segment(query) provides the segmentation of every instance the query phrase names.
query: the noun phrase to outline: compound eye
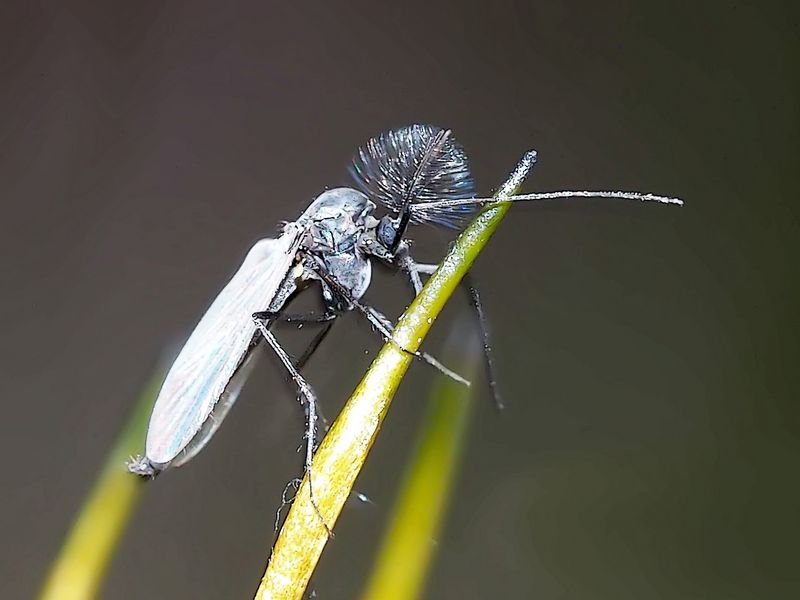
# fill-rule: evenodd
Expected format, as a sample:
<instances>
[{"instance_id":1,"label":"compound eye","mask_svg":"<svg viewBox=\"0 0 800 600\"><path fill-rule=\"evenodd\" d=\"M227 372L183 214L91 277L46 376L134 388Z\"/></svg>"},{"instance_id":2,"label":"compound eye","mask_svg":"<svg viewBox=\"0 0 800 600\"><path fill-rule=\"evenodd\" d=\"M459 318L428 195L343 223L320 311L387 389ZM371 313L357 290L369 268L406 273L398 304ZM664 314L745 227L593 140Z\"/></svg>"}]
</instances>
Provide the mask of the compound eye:
<instances>
[{"instance_id":1,"label":"compound eye","mask_svg":"<svg viewBox=\"0 0 800 600\"><path fill-rule=\"evenodd\" d=\"M394 223L390 217L385 216L380 219L377 229L377 239L384 247L389 248L393 246L397 233L397 231Z\"/></svg>"}]
</instances>

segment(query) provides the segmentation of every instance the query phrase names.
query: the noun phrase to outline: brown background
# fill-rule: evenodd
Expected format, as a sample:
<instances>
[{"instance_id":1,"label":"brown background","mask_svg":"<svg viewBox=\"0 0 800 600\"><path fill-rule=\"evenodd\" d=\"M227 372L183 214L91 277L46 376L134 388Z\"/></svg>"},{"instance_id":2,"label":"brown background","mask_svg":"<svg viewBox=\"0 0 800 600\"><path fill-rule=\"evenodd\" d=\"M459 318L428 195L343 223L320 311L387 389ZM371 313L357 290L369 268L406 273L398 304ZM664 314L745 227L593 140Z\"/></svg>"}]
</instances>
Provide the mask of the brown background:
<instances>
[{"instance_id":1,"label":"brown background","mask_svg":"<svg viewBox=\"0 0 800 600\"><path fill-rule=\"evenodd\" d=\"M0 507L0 598L31 598L104 456L162 349L183 337L254 239L275 234L278 221L294 219L319 191L344 182L344 167L357 146L378 131L420 120L450 127L468 151L482 192L501 182L525 148L538 148L541 160L526 189L583 188L639 189L683 196L685 209L592 201L516 207L475 267L495 333L500 376L510 409L497 419L486 402L478 404L462 472L429 587L429 598L798 598L797 278L798 12L791 4L718 0L709 3L565 2L432 3L145 2L3 3L0 7L0 375L3 387L0 451L5 466ZM150 486L102 589L104 598L248 598L263 570L281 488L300 468L302 414L274 365L264 360L216 439L193 463ZM377 505L348 507L313 582L319 598L353 598L365 577L434 374L416 365L402 387L358 485ZM330 414L345 400L379 345L356 315L347 315L307 370ZM396 317L408 291L399 278L380 274L367 298ZM433 260L443 252L450 234L418 229L417 254ZM465 305L459 297L437 326L428 348L445 355L441 340ZM297 348L302 340L288 330L282 337Z\"/></svg>"}]
</instances>

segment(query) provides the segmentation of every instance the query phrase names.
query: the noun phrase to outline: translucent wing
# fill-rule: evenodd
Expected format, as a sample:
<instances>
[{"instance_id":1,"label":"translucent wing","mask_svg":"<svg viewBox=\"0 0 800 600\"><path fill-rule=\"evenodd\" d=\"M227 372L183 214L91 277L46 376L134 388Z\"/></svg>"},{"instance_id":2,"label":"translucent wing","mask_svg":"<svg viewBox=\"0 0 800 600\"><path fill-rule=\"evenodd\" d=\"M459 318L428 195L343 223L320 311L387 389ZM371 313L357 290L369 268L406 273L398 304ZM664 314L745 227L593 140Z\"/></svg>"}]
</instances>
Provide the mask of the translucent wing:
<instances>
[{"instance_id":1,"label":"translucent wing","mask_svg":"<svg viewBox=\"0 0 800 600\"><path fill-rule=\"evenodd\" d=\"M469 169L467 157L463 149L453 138L448 130L428 125L416 124L396 130L388 131L369 140L358 152L351 164L349 171L357 187L371 199L398 213L408 200L413 205L434 201L467 199L475 196L475 186ZM412 212L411 223L432 223L458 229L477 208L473 203L440 208L430 209L421 206Z\"/></svg>"},{"instance_id":2,"label":"translucent wing","mask_svg":"<svg viewBox=\"0 0 800 600\"><path fill-rule=\"evenodd\" d=\"M290 269L300 242L300 228L288 226L281 238L260 240L251 249L239 269L210 306L188 339L167 375L153 409L146 440L146 457L156 469L179 465L190 459L209 439L236 398L247 370L245 360L256 332L252 317L253 312L268 310L279 287Z\"/></svg>"}]
</instances>

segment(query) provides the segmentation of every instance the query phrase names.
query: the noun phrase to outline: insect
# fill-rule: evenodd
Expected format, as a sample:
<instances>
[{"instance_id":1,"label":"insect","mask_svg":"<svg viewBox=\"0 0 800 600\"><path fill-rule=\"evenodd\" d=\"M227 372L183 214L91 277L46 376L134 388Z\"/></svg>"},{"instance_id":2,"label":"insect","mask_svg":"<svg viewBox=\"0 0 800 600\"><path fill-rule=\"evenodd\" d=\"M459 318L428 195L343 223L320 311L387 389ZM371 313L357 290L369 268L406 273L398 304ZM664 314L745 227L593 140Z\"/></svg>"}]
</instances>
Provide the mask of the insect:
<instances>
[{"instance_id":1,"label":"insect","mask_svg":"<svg viewBox=\"0 0 800 600\"><path fill-rule=\"evenodd\" d=\"M334 188L320 194L296 221L285 223L280 237L256 241L237 271L203 315L168 372L153 409L146 438L145 455L132 459L127 466L132 473L151 477L168 468L184 465L208 443L235 401L252 366L253 350L262 340L272 349L296 384L307 411L305 469L310 472L317 427L317 400L313 389L299 371L327 333L334 319L348 311L360 311L386 340L392 341L392 321L360 300L370 285L373 261L379 261L406 273L417 294L422 287L421 275L432 273L436 265L417 263L412 257L406 233L410 225L431 224L458 230L475 211L491 202L493 198L477 198L466 155L449 130L419 124L389 131L369 140L358 152L349 169L355 187ZM322 324L323 328L300 359L293 361L270 329L278 321ZM563 191L511 196L510 201L529 201L579 197L617 198L680 204L678 199L634 192ZM313 283L319 284L324 310L321 315L291 315L283 312L289 300ZM483 333L488 379L499 407L502 403L497 393L486 323L478 292L470 281L465 281ZM424 351L412 353L449 376L467 383ZM373 215L378 205L390 211L379 219ZM523 159L534 163L537 154L531 150Z\"/></svg>"}]
</instances>

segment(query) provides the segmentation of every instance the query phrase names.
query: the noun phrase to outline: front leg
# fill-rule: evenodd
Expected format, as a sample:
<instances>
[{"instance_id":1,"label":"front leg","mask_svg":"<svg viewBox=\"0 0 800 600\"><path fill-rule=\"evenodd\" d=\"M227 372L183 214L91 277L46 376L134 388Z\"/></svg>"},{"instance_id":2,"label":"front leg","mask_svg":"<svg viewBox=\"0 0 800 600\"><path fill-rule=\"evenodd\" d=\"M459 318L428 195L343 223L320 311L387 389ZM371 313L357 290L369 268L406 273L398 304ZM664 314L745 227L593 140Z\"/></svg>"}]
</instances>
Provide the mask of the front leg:
<instances>
[{"instance_id":1,"label":"front leg","mask_svg":"<svg viewBox=\"0 0 800 600\"><path fill-rule=\"evenodd\" d=\"M481 335L484 352L484 363L487 380L491 391L495 406L498 411L502 410L505 406L498 388L488 323L479 293L473 282L472 274L467 272L459 283L466 288L470 303L473 309ZM420 274L432 275L439 265L418 263L413 259L406 244L402 244L398 250L395 266L407 273L417 296L423 288Z\"/></svg>"},{"instance_id":2,"label":"front leg","mask_svg":"<svg viewBox=\"0 0 800 600\"><path fill-rule=\"evenodd\" d=\"M469 387L470 382L445 366L427 352L409 350L397 342L392 335L393 326L391 321L377 310L372 307L362 304L350 291L347 287L343 285L328 271L323 263L313 255L309 255L309 267L314 271L318 278L340 297L351 307L356 309L364 315L371 324L381 335L385 342L391 343L402 352L413 356L429 364L450 378Z\"/></svg>"}]
</instances>

